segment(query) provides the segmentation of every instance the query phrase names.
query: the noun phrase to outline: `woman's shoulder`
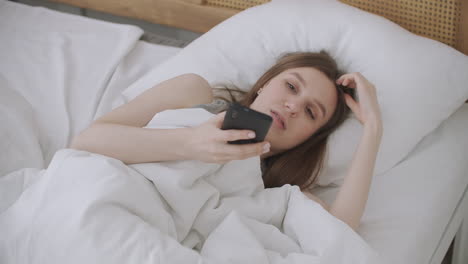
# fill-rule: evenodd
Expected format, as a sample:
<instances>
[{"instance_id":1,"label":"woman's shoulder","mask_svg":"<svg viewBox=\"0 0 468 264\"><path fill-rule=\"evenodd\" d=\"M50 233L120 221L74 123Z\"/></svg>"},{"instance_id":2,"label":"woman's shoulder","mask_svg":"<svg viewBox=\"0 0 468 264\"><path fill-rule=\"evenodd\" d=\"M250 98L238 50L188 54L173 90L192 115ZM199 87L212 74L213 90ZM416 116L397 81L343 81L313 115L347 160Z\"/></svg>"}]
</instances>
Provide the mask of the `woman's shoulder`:
<instances>
[{"instance_id":1,"label":"woman's shoulder","mask_svg":"<svg viewBox=\"0 0 468 264\"><path fill-rule=\"evenodd\" d=\"M190 81L199 82L208 86L209 86L209 83L205 78L198 74L194 73L186 73L179 75L173 78L176 79L184 79Z\"/></svg>"},{"instance_id":2,"label":"woman's shoulder","mask_svg":"<svg viewBox=\"0 0 468 264\"><path fill-rule=\"evenodd\" d=\"M201 89L207 91L211 94L212 94L212 87L208 81L203 77L202 76L195 73L185 73L172 78L172 79L167 80L166 82L171 82L176 83L181 86L184 87L189 90L197 90L197 91Z\"/></svg>"}]
</instances>

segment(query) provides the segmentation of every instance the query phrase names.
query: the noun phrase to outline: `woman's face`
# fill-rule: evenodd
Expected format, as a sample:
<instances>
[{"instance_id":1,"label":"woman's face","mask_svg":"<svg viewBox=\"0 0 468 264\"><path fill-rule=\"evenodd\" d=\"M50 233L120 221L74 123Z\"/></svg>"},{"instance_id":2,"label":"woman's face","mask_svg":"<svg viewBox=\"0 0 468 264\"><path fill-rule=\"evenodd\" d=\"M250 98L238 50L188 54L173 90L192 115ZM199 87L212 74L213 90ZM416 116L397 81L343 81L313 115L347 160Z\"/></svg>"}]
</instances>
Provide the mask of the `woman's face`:
<instances>
[{"instance_id":1,"label":"woman's face","mask_svg":"<svg viewBox=\"0 0 468 264\"><path fill-rule=\"evenodd\" d=\"M269 156L281 152L294 147L305 141L307 139L330 119L335 109L337 93L334 83L323 73L316 69L311 67L302 67L289 69L281 73L267 82L250 107L255 110L270 115L273 119L273 123L267 135L265 140L271 143L271 151L266 155Z\"/></svg>"}]
</instances>

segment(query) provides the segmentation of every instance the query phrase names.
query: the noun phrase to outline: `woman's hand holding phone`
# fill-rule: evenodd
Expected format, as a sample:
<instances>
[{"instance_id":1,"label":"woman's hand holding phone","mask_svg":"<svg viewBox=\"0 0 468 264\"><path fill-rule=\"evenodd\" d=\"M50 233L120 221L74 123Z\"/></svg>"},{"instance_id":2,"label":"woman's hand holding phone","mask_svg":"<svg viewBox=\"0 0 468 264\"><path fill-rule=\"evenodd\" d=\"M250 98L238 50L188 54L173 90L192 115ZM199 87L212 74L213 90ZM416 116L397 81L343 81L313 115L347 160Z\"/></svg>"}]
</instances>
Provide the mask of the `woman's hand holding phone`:
<instances>
[{"instance_id":1,"label":"woman's hand holding phone","mask_svg":"<svg viewBox=\"0 0 468 264\"><path fill-rule=\"evenodd\" d=\"M266 141L249 144L229 144L228 141L232 141L255 138L255 134L254 131L248 130L233 130L235 129L225 130L221 129L226 112L222 112L214 117L198 126L190 128L192 130L190 134L192 136L187 140L187 144L184 145L184 154L187 159L198 160L211 163L225 163L234 160L241 160L260 155L270 151L270 144Z\"/></svg>"}]
</instances>

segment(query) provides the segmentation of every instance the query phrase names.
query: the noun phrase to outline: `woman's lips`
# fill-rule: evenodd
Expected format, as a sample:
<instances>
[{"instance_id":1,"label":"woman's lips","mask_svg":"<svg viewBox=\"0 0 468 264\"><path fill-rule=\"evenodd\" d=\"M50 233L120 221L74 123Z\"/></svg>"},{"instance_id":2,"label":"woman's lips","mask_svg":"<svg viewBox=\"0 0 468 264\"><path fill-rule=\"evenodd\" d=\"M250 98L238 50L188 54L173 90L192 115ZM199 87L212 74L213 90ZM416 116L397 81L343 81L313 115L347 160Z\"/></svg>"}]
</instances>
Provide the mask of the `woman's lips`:
<instances>
[{"instance_id":1,"label":"woman's lips","mask_svg":"<svg viewBox=\"0 0 468 264\"><path fill-rule=\"evenodd\" d=\"M274 124L279 128L284 130L285 128L286 130L286 127L282 117L276 112L272 110L271 109L272 116L274 120Z\"/></svg>"}]
</instances>

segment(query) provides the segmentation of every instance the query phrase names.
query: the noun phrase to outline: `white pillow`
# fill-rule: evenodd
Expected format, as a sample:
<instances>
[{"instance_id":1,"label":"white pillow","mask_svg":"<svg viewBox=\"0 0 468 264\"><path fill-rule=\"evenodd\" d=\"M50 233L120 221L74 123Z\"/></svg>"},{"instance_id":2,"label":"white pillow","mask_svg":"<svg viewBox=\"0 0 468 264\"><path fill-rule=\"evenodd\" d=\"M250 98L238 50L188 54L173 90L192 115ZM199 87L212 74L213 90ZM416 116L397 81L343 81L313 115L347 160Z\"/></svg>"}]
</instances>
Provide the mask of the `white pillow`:
<instances>
[{"instance_id":1,"label":"white pillow","mask_svg":"<svg viewBox=\"0 0 468 264\"><path fill-rule=\"evenodd\" d=\"M225 21L197 39L175 56L151 71L123 92L120 103L131 99L159 82L184 73L192 72L202 75L211 83L223 82L233 84L247 91L255 82L275 61L283 53L295 51L318 51L325 48L337 61L339 66L346 72L360 72L376 86L384 125L384 132L375 172L379 174L391 168L405 157L421 139L435 128L468 99L468 57L445 44L415 35L382 17L374 15L334 0L290 0L286 1L275 1L246 10ZM324 172L319 178L319 185L325 185L332 183L340 184L350 163L361 134L361 127L357 119L349 119L331 137L329 147L329 159Z\"/></svg>"}]
</instances>

